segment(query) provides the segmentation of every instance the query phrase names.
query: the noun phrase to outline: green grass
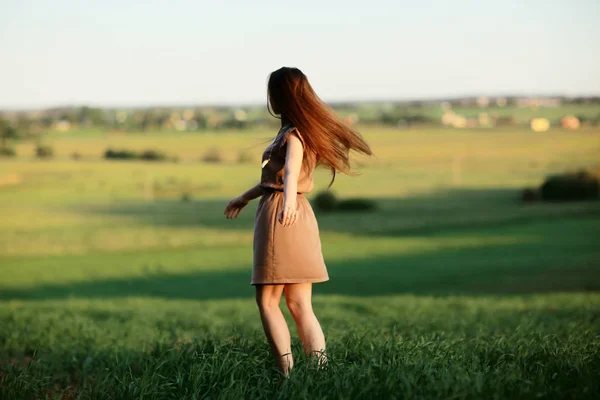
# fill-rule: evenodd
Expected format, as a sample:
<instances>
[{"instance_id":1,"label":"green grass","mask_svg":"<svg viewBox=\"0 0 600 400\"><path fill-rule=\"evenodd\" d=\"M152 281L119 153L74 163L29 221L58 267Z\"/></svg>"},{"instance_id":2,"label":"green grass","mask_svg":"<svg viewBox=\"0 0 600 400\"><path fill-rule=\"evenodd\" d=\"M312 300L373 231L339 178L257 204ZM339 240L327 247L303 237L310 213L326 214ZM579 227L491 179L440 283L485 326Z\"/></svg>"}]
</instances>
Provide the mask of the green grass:
<instances>
[{"instance_id":1,"label":"green grass","mask_svg":"<svg viewBox=\"0 0 600 400\"><path fill-rule=\"evenodd\" d=\"M250 149L258 154L271 132L258 131L176 135L50 137L57 158L33 161L30 142L18 145L19 158L0 162L0 399L46 398L83 399L302 398L597 398L599 394L600 356L600 202L524 205L518 201L521 188L538 185L545 175L577 168L600 169L600 132L593 129L535 134L525 131L392 130L372 128L364 132L378 157L360 160L362 176L340 177L333 188L341 198L366 197L378 204L376 212L317 214L330 281L315 286L314 307L326 334L330 362L327 370L315 370L303 356L289 313L284 312L292 329L296 365L290 380L282 382L273 366L254 303L250 277L254 203L234 222L221 216L227 200L256 182L261 169L257 164L237 165L237 152ZM181 158L181 163L107 162L100 157L108 145L121 148L158 148ZM225 163L216 165L197 162L205 150L216 146L225 154ZM327 172L317 173L317 192L328 185ZM69 158L74 150L84 155L78 162Z\"/></svg>"}]
</instances>

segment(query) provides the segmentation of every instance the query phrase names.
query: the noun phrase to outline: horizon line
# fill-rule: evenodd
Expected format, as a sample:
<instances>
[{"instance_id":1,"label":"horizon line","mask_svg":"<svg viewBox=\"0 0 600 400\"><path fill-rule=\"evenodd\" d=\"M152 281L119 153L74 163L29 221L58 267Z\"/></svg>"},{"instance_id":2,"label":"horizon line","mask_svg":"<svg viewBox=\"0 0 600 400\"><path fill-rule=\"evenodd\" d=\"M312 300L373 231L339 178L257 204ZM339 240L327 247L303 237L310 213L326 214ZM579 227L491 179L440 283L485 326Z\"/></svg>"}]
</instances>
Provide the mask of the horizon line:
<instances>
[{"instance_id":1,"label":"horizon line","mask_svg":"<svg viewBox=\"0 0 600 400\"><path fill-rule=\"evenodd\" d=\"M155 102L146 104L138 103L127 103L117 104L86 102L58 103L54 105L24 106L0 106L0 112L26 112L76 108L86 107L104 109L135 109L158 108L190 108L201 107L212 108L257 107L266 106L266 101L254 101L244 102L199 102L163 103ZM596 93L554 93L548 92L544 93L538 92L537 94L529 93L493 94L472 94L441 96L405 97L388 98L338 99L323 100L326 104L331 105L370 103L387 103L438 102L474 99L485 97L490 99L507 98L540 98L583 99L600 98L600 92Z\"/></svg>"}]
</instances>

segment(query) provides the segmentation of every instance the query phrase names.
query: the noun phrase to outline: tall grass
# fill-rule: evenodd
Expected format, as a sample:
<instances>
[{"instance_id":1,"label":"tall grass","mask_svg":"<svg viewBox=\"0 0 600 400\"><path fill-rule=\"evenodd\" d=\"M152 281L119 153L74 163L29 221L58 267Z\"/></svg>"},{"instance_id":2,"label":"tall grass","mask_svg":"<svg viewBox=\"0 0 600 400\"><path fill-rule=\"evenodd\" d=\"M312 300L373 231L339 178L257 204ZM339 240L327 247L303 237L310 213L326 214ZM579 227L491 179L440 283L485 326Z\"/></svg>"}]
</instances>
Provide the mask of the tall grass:
<instances>
[{"instance_id":1,"label":"tall grass","mask_svg":"<svg viewBox=\"0 0 600 400\"><path fill-rule=\"evenodd\" d=\"M250 287L254 203L233 222L221 215L227 200L259 181L260 165L238 165L239 151L261 152L271 132L257 131L221 134L58 137L49 140L56 154L52 160L34 160L32 144L20 143L16 159L0 159L0 399L56 398L69 399L322 398L597 398L600 369L600 245L600 202L522 205L518 200L522 187L539 185L545 175L570 169L599 169L600 136L596 130L534 134L523 131L477 131L372 129L363 131L378 157L360 160L362 176L338 178L334 188L341 198L358 197L373 200L378 207L370 213L316 213L331 281L315 286L314 308L327 336L329 365L318 371L303 355L296 333L292 327L296 366L289 380L282 380L270 357ZM182 163L102 162L101 155L108 146L131 149L158 148L181 158ZM223 164L215 165L197 161L212 146L223 150ZM328 185L327 171L318 172L316 192ZM74 150L83 155L79 161L69 159ZM182 192L190 195L189 201L181 201Z\"/></svg>"}]
</instances>

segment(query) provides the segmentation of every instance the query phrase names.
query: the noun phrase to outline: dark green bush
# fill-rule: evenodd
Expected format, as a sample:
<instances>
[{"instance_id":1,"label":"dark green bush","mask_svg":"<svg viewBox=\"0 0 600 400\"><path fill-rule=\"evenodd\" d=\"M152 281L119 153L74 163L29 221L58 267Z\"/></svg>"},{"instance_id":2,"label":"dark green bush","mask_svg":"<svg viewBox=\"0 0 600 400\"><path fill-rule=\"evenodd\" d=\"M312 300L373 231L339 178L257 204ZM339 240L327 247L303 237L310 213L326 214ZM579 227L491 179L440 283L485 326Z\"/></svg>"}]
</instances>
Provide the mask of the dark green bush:
<instances>
[{"instance_id":1,"label":"dark green bush","mask_svg":"<svg viewBox=\"0 0 600 400\"><path fill-rule=\"evenodd\" d=\"M14 148L6 145L7 146L0 146L0 157L11 157L16 156L16 152Z\"/></svg>"},{"instance_id":2,"label":"dark green bush","mask_svg":"<svg viewBox=\"0 0 600 400\"><path fill-rule=\"evenodd\" d=\"M105 153L104 157L107 159L136 159L140 156L135 152L130 150L114 150L110 148L105 151Z\"/></svg>"},{"instance_id":3,"label":"dark green bush","mask_svg":"<svg viewBox=\"0 0 600 400\"><path fill-rule=\"evenodd\" d=\"M395 112L387 112L382 114L380 118L380 123L385 125L398 126L410 126L414 124L433 124L437 122L430 117L426 115L422 114L414 114L404 111L399 111Z\"/></svg>"},{"instance_id":4,"label":"dark green bush","mask_svg":"<svg viewBox=\"0 0 600 400\"><path fill-rule=\"evenodd\" d=\"M324 212L341 211L371 211L376 209L376 203L369 199L359 198L342 200L338 200L334 193L330 191L324 191L317 194L313 202L316 210Z\"/></svg>"},{"instance_id":5,"label":"dark green bush","mask_svg":"<svg viewBox=\"0 0 600 400\"><path fill-rule=\"evenodd\" d=\"M169 157L164 153L156 150L148 149L140 153L130 150L114 150L110 148L105 151L104 158L107 159L130 160L157 161L172 161L176 162L179 160L177 158Z\"/></svg>"},{"instance_id":6,"label":"dark green bush","mask_svg":"<svg viewBox=\"0 0 600 400\"><path fill-rule=\"evenodd\" d=\"M495 125L499 127L504 126L512 126L516 124L516 120L511 116L501 116L496 119Z\"/></svg>"},{"instance_id":7,"label":"dark green bush","mask_svg":"<svg viewBox=\"0 0 600 400\"><path fill-rule=\"evenodd\" d=\"M319 211L323 211L327 212L336 210L337 204L337 199L334 193L330 191L324 191L317 194L314 200L315 208Z\"/></svg>"},{"instance_id":8,"label":"dark green bush","mask_svg":"<svg viewBox=\"0 0 600 400\"><path fill-rule=\"evenodd\" d=\"M39 144L36 147L36 156L39 158L50 158L54 155L52 146Z\"/></svg>"},{"instance_id":9,"label":"dark green bush","mask_svg":"<svg viewBox=\"0 0 600 400\"><path fill-rule=\"evenodd\" d=\"M231 118L223 121L219 124L218 128L223 129L243 129L248 127L249 126L248 121L244 121L233 119L235 118Z\"/></svg>"},{"instance_id":10,"label":"dark green bush","mask_svg":"<svg viewBox=\"0 0 600 400\"><path fill-rule=\"evenodd\" d=\"M219 163L223 162L223 157L221 153L218 148L211 148L203 155L202 160L203 161L207 163Z\"/></svg>"},{"instance_id":11,"label":"dark green bush","mask_svg":"<svg viewBox=\"0 0 600 400\"><path fill-rule=\"evenodd\" d=\"M190 202L192 199L192 195L188 192L183 192L180 197L181 201L184 202Z\"/></svg>"},{"instance_id":12,"label":"dark green bush","mask_svg":"<svg viewBox=\"0 0 600 400\"><path fill-rule=\"evenodd\" d=\"M540 200L541 194L540 196L540 191L537 189L527 188L522 192L521 199L524 202L534 202Z\"/></svg>"},{"instance_id":13,"label":"dark green bush","mask_svg":"<svg viewBox=\"0 0 600 400\"><path fill-rule=\"evenodd\" d=\"M560 175L556 175L548 177L541 187L541 196L543 200L550 201L570 201L598 199L600 194L600 180L595 176L585 171L581 171L576 173L569 173Z\"/></svg>"},{"instance_id":14,"label":"dark green bush","mask_svg":"<svg viewBox=\"0 0 600 400\"><path fill-rule=\"evenodd\" d=\"M147 161L164 161L168 159L167 155L165 153L154 150L145 150L139 155L139 159Z\"/></svg>"},{"instance_id":15,"label":"dark green bush","mask_svg":"<svg viewBox=\"0 0 600 400\"><path fill-rule=\"evenodd\" d=\"M371 211L376 209L376 205L375 202L369 199L359 198L354 199L340 200L337 205L337 210L342 211Z\"/></svg>"}]
</instances>

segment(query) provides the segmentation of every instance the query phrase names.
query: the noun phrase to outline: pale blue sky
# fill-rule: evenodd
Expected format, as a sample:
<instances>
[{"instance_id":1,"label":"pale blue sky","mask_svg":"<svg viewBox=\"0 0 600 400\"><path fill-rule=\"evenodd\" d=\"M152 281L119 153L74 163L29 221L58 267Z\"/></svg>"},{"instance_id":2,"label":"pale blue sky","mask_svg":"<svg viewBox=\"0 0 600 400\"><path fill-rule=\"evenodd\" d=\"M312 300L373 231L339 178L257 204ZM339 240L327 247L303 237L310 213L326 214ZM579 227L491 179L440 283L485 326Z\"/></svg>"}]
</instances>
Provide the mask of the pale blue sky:
<instances>
[{"instance_id":1,"label":"pale blue sky","mask_svg":"<svg viewBox=\"0 0 600 400\"><path fill-rule=\"evenodd\" d=\"M297 66L307 74L318 94L327 101L373 99L407 99L484 94L600 94L600 0L496 0L346 1L175 0L165 1L91 0L1 0L0 5L0 108L53 106L72 104L119 105L264 103L267 74L280 66Z\"/></svg>"}]
</instances>

